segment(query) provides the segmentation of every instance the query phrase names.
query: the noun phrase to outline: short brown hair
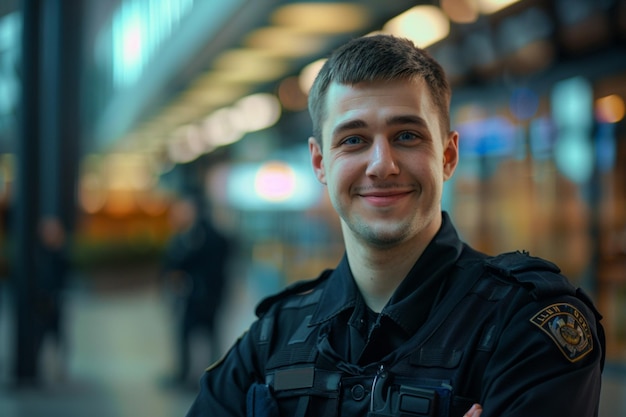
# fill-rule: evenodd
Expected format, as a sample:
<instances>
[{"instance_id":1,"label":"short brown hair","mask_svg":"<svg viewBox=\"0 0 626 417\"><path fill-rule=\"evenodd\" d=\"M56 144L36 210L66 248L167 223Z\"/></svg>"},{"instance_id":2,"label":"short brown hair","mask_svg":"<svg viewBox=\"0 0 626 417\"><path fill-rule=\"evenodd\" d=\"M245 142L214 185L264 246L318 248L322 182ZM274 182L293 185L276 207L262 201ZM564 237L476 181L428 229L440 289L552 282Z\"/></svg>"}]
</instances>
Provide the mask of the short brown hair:
<instances>
[{"instance_id":1,"label":"short brown hair","mask_svg":"<svg viewBox=\"0 0 626 417\"><path fill-rule=\"evenodd\" d=\"M440 115L440 121L444 136L450 131L449 109L451 94L451 90L442 67L427 51L418 47L410 40L389 35L375 35L353 39L334 51L325 63L316 78L309 93L308 106L313 125L313 136L322 141L322 123L326 117L326 94L331 83L337 83L345 85L353 85L361 82L407 80L418 78L423 79L429 89L432 100Z\"/></svg>"}]
</instances>

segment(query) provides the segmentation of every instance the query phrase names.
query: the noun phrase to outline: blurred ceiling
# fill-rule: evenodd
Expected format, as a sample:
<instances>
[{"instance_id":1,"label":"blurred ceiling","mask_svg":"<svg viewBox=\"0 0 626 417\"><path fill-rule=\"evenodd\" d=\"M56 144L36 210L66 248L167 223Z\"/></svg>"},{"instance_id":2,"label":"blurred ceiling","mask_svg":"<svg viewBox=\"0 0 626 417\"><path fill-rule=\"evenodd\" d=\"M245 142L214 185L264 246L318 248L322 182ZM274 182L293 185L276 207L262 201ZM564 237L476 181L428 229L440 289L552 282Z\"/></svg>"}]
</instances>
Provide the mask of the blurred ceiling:
<instances>
[{"instance_id":1,"label":"blurred ceiling","mask_svg":"<svg viewBox=\"0 0 626 417\"><path fill-rule=\"evenodd\" d=\"M250 94L264 92L279 96L283 112L305 110L305 97L298 82L306 66L326 56L332 49L350 38L381 30L390 31L390 20L418 5L431 14L421 23L414 23L408 28L430 34L435 32L434 22L441 20L445 30L444 39L433 43L429 49L442 64L455 85L482 85L497 77L526 77L586 51L611 50L593 64L602 70L616 61L621 66L625 58L623 46L626 30L626 0L436 0L347 0L343 1L251 0L85 0L84 56L87 115L86 152L136 152L160 154L180 135L188 142L199 135L198 127L220 116L217 127L212 127L215 144L205 140L201 154L224 144L229 133L224 119L234 117L224 110ZM0 6L0 14L19 8L18 0L4 0ZM263 108L255 104L252 111Z\"/></svg>"},{"instance_id":2,"label":"blurred ceiling","mask_svg":"<svg viewBox=\"0 0 626 417\"><path fill-rule=\"evenodd\" d=\"M221 107L229 105L249 94L262 91L275 92L280 81L299 72L304 66L326 55L330 50L350 37L361 35L380 28L385 21L422 2L411 0L396 0L387 3L379 0L305 2L282 0L230 0L229 2L215 1L195 1L178 22L165 22L170 25L177 25L143 67L140 75L128 85L111 89L109 99L103 106L93 127L96 148L106 148L112 144L127 149L140 149L160 148L176 127L200 120ZM120 10L129 1L120 3ZM97 44L98 34L93 40Z\"/></svg>"},{"instance_id":3,"label":"blurred ceiling","mask_svg":"<svg viewBox=\"0 0 626 417\"><path fill-rule=\"evenodd\" d=\"M95 149L115 148L124 151L159 152L178 136L189 143L199 136L198 127L213 114L251 93L266 92L281 95L281 105L303 109L303 98L298 96L296 78L306 65L326 56L332 49L349 38L384 29L390 33L390 20L418 5L431 14L421 23L413 23L409 29L420 29L422 34L431 34L437 30L433 25L438 19L443 20L445 40L436 42L429 48L445 67L453 83L469 84L487 80L503 73L521 77L544 70L557 60L566 58L571 52L597 49L618 39L612 15L615 10L624 15L624 0L580 0L573 2L562 0L443 0L434 2L422 0L347 0L343 1L239 0L222 1L164 0L160 3L147 0L124 0L110 11L112 24L101 21L94 27L103 28L94 37L95 51L102 47L102 33L122 45L126 53L137 66L137 53L141 48L145 55L126 84L109 84L110 91L93 124ZM225 119L252 117L219 112L218 128L213 127L213 145L204 140L205 151L231 141ZM161 38L148 55L148 35ZM96 57L96 62L120 62L120 57ZM98 17L102 19L103 2L93 2ZM132 30L142 26L144 39ZM121 10L125 14L124 21L119 20ZM163 24L170 30L163 35ZM135 51L127 49L137 42ZM120 76L113 68L113 78Z\"/></svg>"}]
</instances>

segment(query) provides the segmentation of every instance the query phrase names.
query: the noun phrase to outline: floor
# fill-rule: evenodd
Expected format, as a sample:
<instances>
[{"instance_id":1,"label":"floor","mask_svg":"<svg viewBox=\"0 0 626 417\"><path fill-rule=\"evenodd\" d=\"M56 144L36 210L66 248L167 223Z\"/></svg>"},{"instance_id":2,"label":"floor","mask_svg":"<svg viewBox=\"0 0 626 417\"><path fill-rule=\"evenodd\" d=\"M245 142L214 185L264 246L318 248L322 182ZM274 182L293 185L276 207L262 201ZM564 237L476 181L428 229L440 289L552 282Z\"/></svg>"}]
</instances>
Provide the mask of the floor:
<instances>
[{"instance_id":1,"label":"floor","mask_svg":"<svg viewBox=\"0 0 626 417\"><path fill-rule=\"evenodd\" d=\"M174 387L164 383L174 368L174 317L171 299L157 285L150 284L121 289L117 285L95 288L78 285L66 294L66 310L68 349L61 353L51 341L44 345L40 368L44 378L40 386L15 389L10 384L12 321L11 301L5 291L0 291L0 352L0 417L7 417L147 417L184 416L196 394L194 382L187 387ZM225 307L220 327L224 351L245 329L252 319L255 300L247 300L248 292L235 288L231 302ZM196 381L211 359L197 353L207 351L208 341L199 337L192 341L195 347L191 365L198 373L190 379Z\"/></svg>"},{"instance_id":2,"label":"floor","mask_svg":"<svg viewBox=\"0 0 626 417\"><path fill-rule=\"evenodd\" d=\"M165 388L161 382L173 369L172 308L167 296L154 285L145 285L122 291L81 287L74 288L67 295L68 338L70 350L60 355L51 343L45 346L42 360L43 384L37 388L12 389L7 383L0 384L0 417L148 417L184 416L195 395L195 389ZM256 301L254 295L247 294L245 282L233 288L231 302L225 307L220 327L224 349L234 341L252 319L252 308ZM609 364L605 373L600 417L626 417L626 367ZM0 307L0 383L8 380L11 325L10 303L5 292L4 299ZM194 360L195 369L203 370L207 360L196 353ZM195 342L196 351L201 351L203 340L198 338ZM59 361L59 357L66 357L66 361Z\"/></svg>"}]
</instances>

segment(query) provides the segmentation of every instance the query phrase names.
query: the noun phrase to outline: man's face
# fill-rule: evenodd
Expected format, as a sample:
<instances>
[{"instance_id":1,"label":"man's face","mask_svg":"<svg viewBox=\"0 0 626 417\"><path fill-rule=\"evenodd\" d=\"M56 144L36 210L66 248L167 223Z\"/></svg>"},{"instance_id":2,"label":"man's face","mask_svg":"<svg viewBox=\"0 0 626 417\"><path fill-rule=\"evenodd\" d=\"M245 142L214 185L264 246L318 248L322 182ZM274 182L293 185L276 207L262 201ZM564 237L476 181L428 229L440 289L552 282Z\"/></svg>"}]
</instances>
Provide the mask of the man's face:
<instances>
[{"instance_id":1,"label":"man's face","mask_svg":"<svg viewBox=\"0 0 626 417\"><path fill-rule=\"evenodd\" d=\"M442 139L438 115L433 106L427 88L421 79L389 82L362 83L352 86L331 83L326 98L326 119L322 125L323 145L312 137L309 141L312 163L318 180L327 185L331 202L341 218L345 238L380 247L386 247L422 237L429 241L438 230L440 223L440 204L443 182L452 176L458 160L458 136L455 131Z\"/></svg>"}]
</instances>

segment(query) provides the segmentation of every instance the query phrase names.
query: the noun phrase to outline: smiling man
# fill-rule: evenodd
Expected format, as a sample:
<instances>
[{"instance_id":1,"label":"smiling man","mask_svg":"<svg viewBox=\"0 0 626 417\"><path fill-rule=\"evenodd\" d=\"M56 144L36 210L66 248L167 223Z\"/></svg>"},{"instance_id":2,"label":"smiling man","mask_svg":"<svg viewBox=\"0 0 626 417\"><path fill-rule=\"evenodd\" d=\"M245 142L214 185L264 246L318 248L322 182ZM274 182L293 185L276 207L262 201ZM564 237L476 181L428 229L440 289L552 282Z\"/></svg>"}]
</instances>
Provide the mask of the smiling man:
<instances>
[{"instance_id":1,"label":"smiling man","mask_svg":"<svg viewBox=\"0 0 626 417\"><path fill-rule=\"evenodd\" d=\"M326 92L327 116L322 123L322 144L317 138L309 138L309 144L313 166L318 179L327 186L331 200L340 217L344 239L353 275L370 308L379 312L440 228L442 219L440 203L444 180L451 177L458 160L458 135L454 132L441 137L441 122L431 104L430 94L423 79L384 81L363 81L353 85L332 83Z\"/></svg>"},{"instance_id":2,"label":"smiling man","mask_svg":"<svg viewBox=\"0 0 626 417\"><path fill-rule=\"evenodd\" d=\"M263 301L257 308L258 319L222 360L210 367L202 378L200 391L187 416L311 416L372 417L393 416L552 417L559 415L586 417L597 415L604 350L604 339L599 315L588 297L564 278L553 263L519 252L490 256L477 252L460 240L448 215L441 208L442 185L453 175L458 162L458 134L450 129L449 110L451 92L440 64L409 41L384 35L354 39L334 52L321 70L309 95L309 108L313 123L313 135L309 140L312 167L319 181L326 185L332 204L340 217L346 252L336 269L324 271L317 279L298 283Z\"/></svg>"}]
</instances>

